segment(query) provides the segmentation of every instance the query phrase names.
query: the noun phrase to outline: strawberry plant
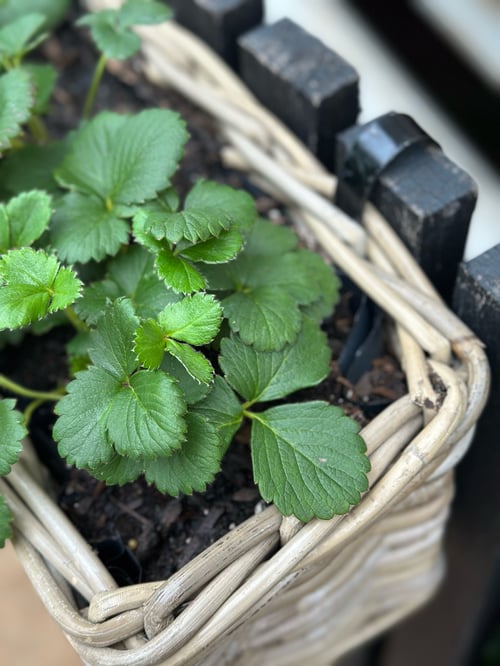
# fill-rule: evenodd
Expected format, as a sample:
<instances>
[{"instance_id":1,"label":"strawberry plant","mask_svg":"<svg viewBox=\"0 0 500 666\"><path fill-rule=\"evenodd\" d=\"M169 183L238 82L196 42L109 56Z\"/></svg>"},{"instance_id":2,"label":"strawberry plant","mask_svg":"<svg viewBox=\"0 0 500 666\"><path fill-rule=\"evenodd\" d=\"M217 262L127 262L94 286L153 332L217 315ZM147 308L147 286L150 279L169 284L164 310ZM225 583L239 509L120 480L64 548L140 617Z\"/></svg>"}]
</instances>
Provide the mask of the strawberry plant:
<instances>
[{"instance_id":1,"label":"strawberry plant","mask_svg":"<svg viewBox=\"0 0 500 666\"><path fill-rule=\"evenodd\" d=\"M38 12L18 17L9 15L0 29L0 50L4 72L0 77L0 144L3 155L0 170L0 325L4 345L28 332L47 335L55 326L70 325L75 332L66 347L72 376L66 385L47 392L31 390L0 374L0 388L6 396L0 400L0 474L7 474L20 455L33 411L44 401L52 401L57 419L52 432L61 457L109 484L125 484L143 475L148 483L171 495L201 491L213 480L237 430L246 422L251 426L251 451L255 480L264 499L303 521L346 512L367 488L369 464L357 425L338 408L322 401L294 402L292 393L319 383L329 374L330 350L320 322L331 312L338 298L338 279L318 255L300 247L294 232L258 217L250 194L213 182L200 179L182 200L172 183L188 139L184 120L172 110L148 109L132 116L104 110L82 123L62 141L50 142L43 120L56 76L26 64L23 57L41 41L47 16ZM151 0L129 0L120 9L82 17L102 53L83 113L89 115L106 59L129 57L139 46L132 26L166 19L165 7ZM9 511L4 501L0 502L0 542L9 536ZM24 398L24 410L17 405L16 395Z\"/></svg>"}]
</instances>

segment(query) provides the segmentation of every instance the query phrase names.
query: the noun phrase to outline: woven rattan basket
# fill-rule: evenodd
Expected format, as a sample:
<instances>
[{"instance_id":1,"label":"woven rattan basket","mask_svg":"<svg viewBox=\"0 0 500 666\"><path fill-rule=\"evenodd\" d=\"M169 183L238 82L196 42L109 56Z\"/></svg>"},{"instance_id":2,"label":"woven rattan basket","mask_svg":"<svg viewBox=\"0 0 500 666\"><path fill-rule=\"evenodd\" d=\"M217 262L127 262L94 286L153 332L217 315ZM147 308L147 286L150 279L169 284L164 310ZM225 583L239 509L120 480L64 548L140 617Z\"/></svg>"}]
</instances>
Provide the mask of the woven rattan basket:
<instances>
[{"instance_id":1,"label":"woven rattan basket","mask_svg":"<svg viewBox=\"0 0 500 666\"><path fill-rule=\"evenodd\" d=\"M446 307L394 233L372 206L366 205L361 227L329 203L337 182L280 123L265 110L216 56L174 23L139 30L144 41L143 56L144 71L154 82L173 86L213 115L227 144L223 157L230 165L249 170L260 185L284 202L303 229L307 228L326 254L387 312L388 329L406 374L409 392L373 420L362 432L371 460L370 489L351 513L326 521L314 520L306 525L282 517L272 505L234 529L166 581L120 588L41 486L36 460L28 454L1 485L15 516L14 545L34 587L85 663L98 666L183 665L271 665L329 664L349 650L382 632L431 598L443 574L442 538L453 494L453 468L465 452L488 391L488 368L480 342ZM111 0L88 0L88 6L94 10L117 5ZM71 594L74 587L89 604L80 611ZM430 376L437 376L445 389L437 397Z\"/></svg>"}]
</instances>

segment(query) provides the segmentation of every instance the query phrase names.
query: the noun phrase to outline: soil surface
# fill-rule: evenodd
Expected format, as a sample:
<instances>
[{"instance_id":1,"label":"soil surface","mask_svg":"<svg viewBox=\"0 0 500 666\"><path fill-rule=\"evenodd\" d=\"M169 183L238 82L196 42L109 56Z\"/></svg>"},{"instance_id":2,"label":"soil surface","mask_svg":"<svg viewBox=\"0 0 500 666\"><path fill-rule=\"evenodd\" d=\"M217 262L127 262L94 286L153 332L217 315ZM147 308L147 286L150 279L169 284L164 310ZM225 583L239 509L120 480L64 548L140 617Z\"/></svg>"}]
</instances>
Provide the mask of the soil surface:
<instances>
[{"instance_id":1,"label":"soil surface","mask_svg":"<svg viewBox=\"0 0 500 666\"><path fill-rule=\"evenodd\" d=\"M107 487L84 472L68 467L58 456L50 433L54 420L50 405L44 405L34 413L32 420L32 438L40 456L52 472L60 505L84 536L96 549L119 584L166 578L230 529L254 513L262 503L251 475L251 464L245 429L238 434L225 459L222 470L205 492L176 498L165 497L142 481L120 487ZM181 169L176 178L176 185L185 193L200 176L250 190L256 198L258 210L279 223L288 223L281 207L272 199L248 183L244 175L223 168L219 159L219 144L211 119L176 93L157 88L140 77L137 62L117 67L113 77L106 73L97 98L97 108L106 108L121 112L131 112L150 107L174 108L186 119L191 137ZM362 425L387 404L406 392L404 376L393 357L388 352L376 357L367 371L353 384L340 373L338 358L344 342L348 339L353 323L355 294L352 289L345 289L334 316L325 323L333 355L332 372L329 378L313 391L302 391L294 396L294 400L323 399L339 405ZM42 49L41 56L52 62L60 72L50 128L53 137L61 136L76 126L96 59L95 51L82 31L75 31L65 23ZM66 382L68 374L63 347L71 332L61 327L43 337L27 336L17 348L0 356L0 370L19 382L37 389L51 389Z\"/></svg>"}]
</instances>

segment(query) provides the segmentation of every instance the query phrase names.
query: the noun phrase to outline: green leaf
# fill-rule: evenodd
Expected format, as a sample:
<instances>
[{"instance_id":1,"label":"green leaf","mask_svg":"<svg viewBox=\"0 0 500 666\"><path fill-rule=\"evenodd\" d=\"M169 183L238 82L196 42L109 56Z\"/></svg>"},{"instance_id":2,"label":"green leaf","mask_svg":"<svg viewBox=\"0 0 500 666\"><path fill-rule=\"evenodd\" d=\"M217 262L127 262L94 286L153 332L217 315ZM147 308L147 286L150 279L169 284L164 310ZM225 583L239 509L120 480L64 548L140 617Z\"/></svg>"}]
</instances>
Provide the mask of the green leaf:
<instances>
[{"instance_id":1,"label":"green leaf","mask_svg":"<svg viewBox=\"0 0 500 666\"><path fill-rule=\"evenodd\" d=\"M193 378L187 371L183 365L172 355L166 353L160 367L165 372L176 379L181 390L188 405L193 405L203 399L210 391L211 385L200 383Z\"/></svg>"},{"instance_id":2,"label":"green leaf","mask_svg":"<svg viewBox=\"0 0 500 666\"><path fill-rule=\"evenodd\" d=\"M206 357L200 352L195 350L187 344L181 343L171 339L166 339L165 346L166 351L174 356L184 367L191 376L197 381L204 384L209 384L212 382L214 373L212 366Z\"/></svg>"},{"instance_id":3,"label":"green leaf","mask_svg":"<svg viewBox=\"0 0 500 666\"><path fill-rule=\"evenodd\" d=\"M171 17L171 11L161 3L150 0L129 0L116 10L106 10L86 15L77 21L77 25L84 25L90 28L92 37L100 51L105 54L107 58L124 60L130 57L140 49L140 39L135 33L131 32L129 28L136 25L161 23Z\"/></svg>"},{"instance_id":4,"label":"green leaf","mask_svg":"<svg viewBox=\"0 0 500 666\"><path fill-rule=\"evenodd\" d=\"M99 261L110 255L115 255L123 244L128 243L129 233L129 226L128 222L118 217L115 212L106 209L102 201L95 197L81 194L77 192L70 192L62 198L56 210L52 223L50 233L51 241L61 259L71 262L78 262L85 263L91 260Z\"/></svg>"},{"instance_id":5,"label":"green leaf","mask_svg":"<svg viewBox=\"0 0 500 666\"><path fill-rule=\"evenodd\" d=\"M78 316L90 325L95 325L104 313L111 302L122 296L116 284L109 280L103 280L88 286L83 289L82 296L75 304L74 309Z\"/></svg>"},{"instance_id":6,"label":"green leaf","mask_svg":"<svg viewBox=\"0 0 500 666\"><path fill-rule=\"evenodd\" d=\"M223 300L224 313L232 330L240 335L242 339L246 344L255 346L258 351L271 351L281 349L288 343L292 343L296 338L301 326L301 315L297 307L295 299L284 291L275 289L272 285L260 287L245 293L235 293Z\"/></svg>"},{"instance_id":7,"label":"green leaf","mask_svg":"<svg viewBox=\"0 0 500 666\"><path fill-rule=\"evenodd\" d=\"M115 453L106 431L107 416L113 401L122 389L120 381L101 368L91 366L86 370L78 373L75 379L67 385L67 393L56 405L55 412L59 417L54 425L53 435L58 444L59 454L72 464L80 468L92 469L111 460Z\"/></svg>"},{"instance_id":8,"label":"green leaf","mask_svg":"<svg viewBox=\"0 0 500 666\"><path fill-rule=\"evenodd\" d=\"M7 539L9 539L12 535L11 524L13 517L7 504L4 497L0 494L0 548L3 548Z\"/></svg>"},{"instance_id":9,"label":"green leaf","mask_svg":"<svg viewBox=\"0 0 500 666\"><path fill-rule=\"evenodd\" d=\"M289 228L281 225L275 224L264 218L258 218L252 228L248 237L245 247L245 255L252 256L272 256L281 255L295 249L298 243L297 235Z\"/></svg>"},{"instance_id":10,"label":"green leaf","mask_svg":"<svg viewBox=\"0 0 500 666\"><path fill-rule=\"evenodd\" d=\"M2 439L0 443L0 476L6 476L10 471L11 467L18 459L22 450L22 440L26 434L26 429L24 425L24 418L22 414L15 409L15 400L11 399L0 399L0 431L2 434Z\"/></svg>"},{"instance_id":11,"label":"green leaf","mask_svg":"<svg viewBox=\"0 0 500 666\"><path fill-rule=\"evenodd\" d=\"M143 462L140 460L132 459L128 457L117 454L115 454L112 459L107 462L92 468L90 471L96 479L105 481L107 485L123 485L134 481L139 477L143 470Z\"/></svg>"},{"instance_id":12,"label":"green leaf","mask_svg":"<svg viewBox=\"0 0 500 666\"><path fill-rule=\"evenodd\" d=\"M192 413L187 416L188 429L186 441L180 449L167 458L161 458L145 465L145 475L147 482L153 484L162 492L175 497L180 493L190 494L194 491L203 491L208 483L212 481L219 470L222 454L220 443L215 427L200 416Z\"/></svg>"},{"instance_id":13,"label":"green leaf","mask_svg":"<svg viewBox=\"0 0 500 666\"><path fill-rule=\"evenodd\" d=\"M36 38L35 36L45 23L45 18L42 14L36 13L29 13L16 19L8 24L0 28L0 59L4 60L19 59L26 53L36 47L46 36L38 34Z\"/></svg>"},{"instance_id":14,"label":"green leaf","mask_svg":"<svg viewBox=\"0 0 500 666\"><path fill-rule=\"evenodd\" d=\"M0 4L0 25L5 25L11 22L17 18L33 12L43 14L45 18L45 25L42 27L46 30L56 25L63 17L69 8L70 0L3 0Z\"/></svg>"},{"instance_id":15,"label":"green leaf","mask_svg":"<svg viewBox=\"0 0 500 666\"><path fill-rule=\"evenodd\" d=\"M152 460L169 454L180 447L185 438L186 425L184 417L186 406L181 391L174 380L161 371L152 371L142 370L131 376L129 382L123 384L120 391L111 404L106 424L111 439L117 452L128 457Z\"/></svg>"},{"instance_id":16,"label":"green leaf","mask_svg":"<svg viewBox=\"0 0 500 666\"><path fill-rule=\"evenodd\" d=\"M188 261L178 256L175 256L170 250L164 249L158 253L156 260L156 267L159 277L165 281L166 285L175 291L186 294L202 290L206 287L205 280L198 270Z\"/></svg>"},{"instance_id":17,"label":"green leaf","mask_svg":"<svg viewBox=\"0 0 500 666\"><path fill-rule=\"evenodd\" d=\"M191 190L185 200L184 210L177 212L166 212L162 216L155 215L145 227L146 231L150 231L155 238L160 239L165 238L173 243L178 243L182 238L194 243L204 242L214 237L218 237L222 231L226 231L235 223L246 228L252 223L255 216L255 207L253 201L248 194L214 182L199 180Z\"/></svg>"},{"instance_id":18,"label":"green leaf","mask_svg":"<svg viewBox=\"0 0 500 666\"><path fill-rule=\"evenodd\" d=\"M194 406L193 410L200 414L209 422L217 428L222 443L224 453L230 444L234 435L241 426L243 419L243 408L240 402L226 381L221 376L216 376L210 392L205 398Z\"/></svg>"},{"instance_id":19,"label":"green leaf","mask_svg":"<svg viewBox=\"0 0 500 666\"><path fill-rule=\"evenodd\" d=\"M62 186L97 196L109 204L126 204L141 203L152 198L167 187L182 155L184 145L188 137L184 122L176 112L163 109L149 109L132 116L127 116L109 112L102 112L82 127L72 141L70 150L56 174L56 178Z\"/></svg>"},{"instance_id":20,"label":"green leaf","mask_svg":"<svg viewBox=\"0 0 500 666\"><path fill-rule=\"evenodd\" d=\"M57 73L55 69L52 65L46 64L24 63L22 69L28 72L31 77L35 91L35 97L33 113L41 115L46 113L52 93L54 89L57 78Z\"/></svg>"},{"instance_id":21,"label":"green leaf","mask_svg":"<svg viewBox=\"0 0 500 666\"><path fill-rule=\"evenodd\" d=\"M87 26L90 30L92 38L100 52L110 59L124 60L130 57L139 51L141 43L139 36L118 24L117 10L103 10L92 14L88 14L82 17L77 21L77 25L83 26Z\"/></svg>"},{"instance_id":22,"label":"green leaf","mask_svg":"<svg viewBox=\"0 0 500 666\"><path fill-rule=\"evenodd\" d=\"M130 300L122 299L113 303L99 320L95 331L92 335L91 347L89 353L93 363L107 372L121 382L126 382L130 374L139 366L133 348L133 341L135 332L139 323Z\"/></svg>"},{"instance_id":23,"label":"green leaf","mask_svg":"<svg viewBox=\"0 0 500 666\"><path fill-rule=\"evenodd\" d=\"M252 403L280 399L297 390L316 385L329 374L331 353L327 341L326 335L322 332L314 321L306 319L303 324L302 329L295 343L285 346L282 350L273 352L260 352L246 345L236 337L222 339L219 363L230 385L247 401Z\"/></svg>"},{"instance_id":24,"label":"green leaf","mask_svg":"<svg viewBox=\"0 0 500 666\"><path fill-rule=\"evenodd\" d=\"M23 193L9 201L6 205L0 204L0 253L12 248L30 245L39 238L48 226L52 214L51 199L45 192L35 190Z\"/></svg>"},{"instance_id":25,"label":"green leaf","mask_svg":"<svg viewBox=\"0 0 500 666\"><path fill-rule=\"evenodd\" d=\"M14 69L0 76L0 151L9 147L11 139L15 138L20 134L22 124L29 120L34 101L33 87L31 82L31 78L28 73L19 69Z\"/></svg>"},{"instance_id":26,"label":"green leaf","mask_svg":"<svg viewBox=\"0 0 500 666\"><path fill-rule=\"evenodd\" d=\"M34 189L44 190L49 193L54 193L60 191L52 175L52 171L61 163L66 150L65 144L61 142L55 142L45 146L27 145L9 154L0 164L0 181L5 189L13 195Z\"/></svg>"},{"instance_id":27,"label":"green leaf","mask_svg":"<svg viewBox=\"0 0 500 666\"><path fill-rule=\"evenodd\" d=\"M150 0L127 0L119 10L119 22L122 27L126 27L138 25L157 24L169 20L172 16L172 10L164 4Z\"/></svg>"},{"instance_id":28,"label":"green leaf","mask_svg":"<svg viewBox=\"0 0 500 666\"><path fill-rule=\"evenodd\" d=\"M211 295L200 293L196 293L191 296L187 296L178 302L167 305L158 316L158 320L166 336L197 346L207 344L213 340L219 331L222 319L222 308L219 302Z\"/></svg>"},{"instance_id":29,"label":"green leaf","mask_svg":"<svg viewBox=\"0 0 500 666\"><path fill-rule=\"evenodd\" d=\"M79 297L81 283L70 269L61 267L56 258L48 255L41 251L36 251L29 248L23 248L10 251L0 259L0 328L16 328L33 322L44 317L50 313L69 306Z\"/></svg>"},{"instance_id":30,"label":"green leaf","mask_svg":"<svg viewBox=\"0 0 500 666\"><path fill-rule=\"evenodd\" d=\"M236 257L243 247L244 240L239 230L232 227L229 231L221 233L217 238L213 238L187 247L183 247L180 253L183 257L195 262L199 262L211 264L218 264L227 262L232 260Z\"/></svg>"},{"instance_id":31,"label":"green leaf","mask_svg":"<svg viewBox=\"0 0 500 666\"><path fill-rule=\"evenodd\" d=\"M175 302L180 299L179 295L166 287L164 282L158 279L154 265L154 257L146 250L138 246L127 247L127 251L120 254L109 263L109 277L117 286L121 295L127 296L132 301L137 315L143 318L153 317L169 303Z\"/></svg>"},{"instance_id":32,"label":"green leaf","mask_svg":"<svg viewBox=\"0 0 500 666\"><path fill-rule=\"evenodd\" d=\"M164 332L160 325L155 320L149 319L142 322L136 332L134 349L138 359L142 365L151 370L157 369L160 365L164 356L166 339Z\"/></svg>"},{"instance_id":33,"label":"green leaf","mask_svg":"<svg viewBox=\"0 0 500 666\"><path fill-rule=\"evenodd\" d=\"M263 498L269 502L273 502L284 515L294 515L305 523L314 517L326 520L337 514L346 513L350 507L360 501L361 495L368 487L366 474L371 467L365 453L366 447L358 433L359 425L344 415L341 409L324 402L281 405L253 415L251 443L254 477Z\"/></svg>"}]
</instances>

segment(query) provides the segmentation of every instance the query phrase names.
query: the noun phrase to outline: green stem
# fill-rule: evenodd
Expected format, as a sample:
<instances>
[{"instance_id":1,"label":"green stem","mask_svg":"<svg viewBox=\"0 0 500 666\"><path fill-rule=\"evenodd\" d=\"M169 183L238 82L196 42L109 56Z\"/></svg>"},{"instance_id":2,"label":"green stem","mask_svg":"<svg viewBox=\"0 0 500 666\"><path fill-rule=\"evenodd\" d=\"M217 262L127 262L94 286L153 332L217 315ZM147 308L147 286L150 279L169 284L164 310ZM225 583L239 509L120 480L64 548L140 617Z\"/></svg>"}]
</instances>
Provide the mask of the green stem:
<instances>
[{"instance_id":1,"label":"green stem","mask_svg":"<svg viewBox=\"0 0 500 666\"><path fill-rule=\"evenodd\" d=\"M101 54L96 66L94 73L86 98L83 109L83 118L89 118L95 98L97 90L104 72L105 67L107 60L105 54Z\"/></svg>"},{"instance_id":2,"label":"green stem","mask_svg":"<svg viewBox=\"0 0 500 666\"><path fill-rule=\"evenodd\" d=\"M79 332L89 332L90 328L80 319L74 310L71 306L70 306L65 309L65 313L68 319L74 328Z\"/></svg>"},{"instance_id":3,"label":"green stem","mask_svg":"<svg viewBox=\"0 0 500 666\"><path fill-rule=\"evenodd\" d=\"M49 135L45 124L40 116L33 114L29 120L28 123L29 128L34 139L40 144L47 144L49 141Z\"/></svg>"},{"instance_id":4,"label":"green stem","mask_svg":"<svg viewBox=\"0 0 500 666\"><path fill-rule=\"evenodd\" d=\"M1 374L0 375L0 386L11 392L23 397L31 398L37 400L44 400L57 401L61 399L62 395L61 393L53 392L45 392L28 389L18 384Z\"/></svg>"},{"instance_id":5,"label":"green stem","mask_svg":"<svg viewBox=\"0 0 500 666\"><path fill-rule=\"evenodd\" d=\"M41 399L37 399L30 402L24 411L25 427L28 428L32 416L35 410L42 405L46 401Z\"/></svg>"}]
</instances>

